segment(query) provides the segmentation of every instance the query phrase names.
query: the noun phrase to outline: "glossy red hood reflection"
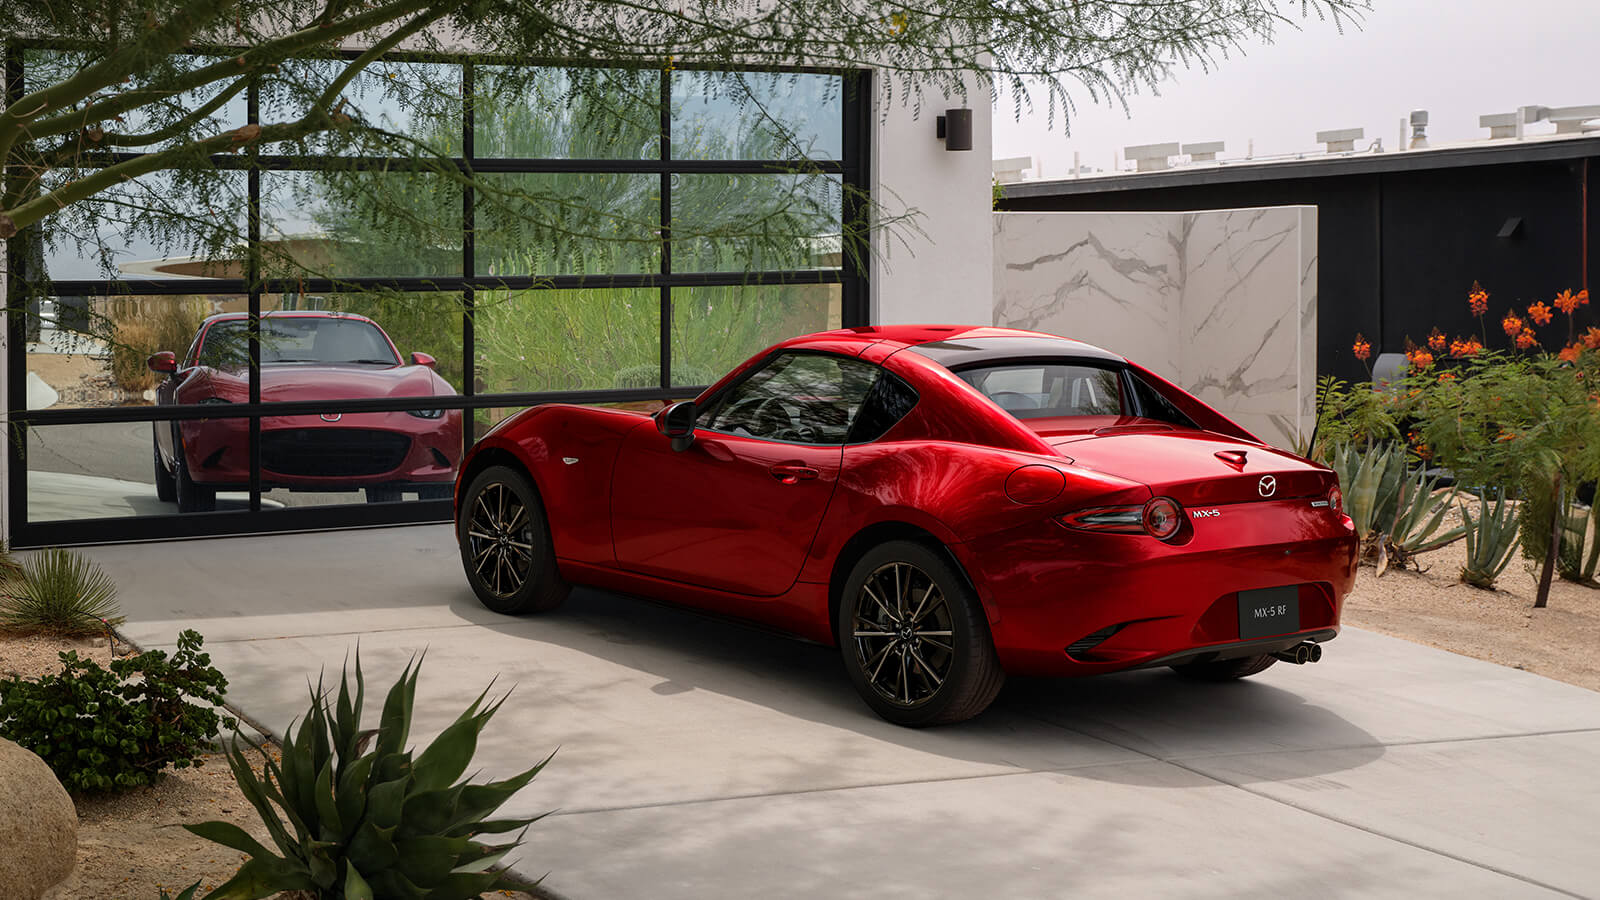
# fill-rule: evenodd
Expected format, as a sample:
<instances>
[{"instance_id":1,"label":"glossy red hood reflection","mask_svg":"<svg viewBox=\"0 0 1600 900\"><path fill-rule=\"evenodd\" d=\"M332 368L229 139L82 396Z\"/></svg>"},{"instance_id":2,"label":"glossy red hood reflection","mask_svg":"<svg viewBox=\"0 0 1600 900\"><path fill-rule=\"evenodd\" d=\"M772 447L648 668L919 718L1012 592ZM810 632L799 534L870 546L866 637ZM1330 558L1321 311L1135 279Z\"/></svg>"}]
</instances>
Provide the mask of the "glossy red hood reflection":
<instances>
[{"instance_id":1,"label":"glossy red hood reflection","mask_svg":"<svg viewBox=\"0 0 1600 900\"><path fill-rule=\"evenodd\" d=\"M264 401L292 401L343 398L347 399L401 396L430 396L436 394L435 381L430 370L421 366L399 366L281 364L261 366L262 397Z\"/></svg>"}]
</instances>

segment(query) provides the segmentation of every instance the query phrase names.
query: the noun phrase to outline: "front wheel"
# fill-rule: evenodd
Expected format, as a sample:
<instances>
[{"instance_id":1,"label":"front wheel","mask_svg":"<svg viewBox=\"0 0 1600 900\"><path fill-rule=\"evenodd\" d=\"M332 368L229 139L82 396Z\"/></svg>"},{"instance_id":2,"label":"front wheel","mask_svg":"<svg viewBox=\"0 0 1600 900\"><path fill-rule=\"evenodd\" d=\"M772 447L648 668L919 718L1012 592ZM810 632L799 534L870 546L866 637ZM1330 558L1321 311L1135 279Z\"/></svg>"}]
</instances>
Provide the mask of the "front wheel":
<instances>
[{"instance_id":1,"label":"front wheel","mask_svg":"<svg viewBox=\"0 0 1600 900\"><path fill-rule=\"evenodd\" d=\"M176 498L176 482L173 474L166 466L161 456L159 445L153 430L152 436L153 452L154 483L158 500L162 502L174 502Z\"/></svg>"},{"instance_id":2,"label":"front wheel","mask_svg":"<svg viewBox=\"0 0 1600 900\"><path fill-rule=\"evenodd\" d=\"M955 723L978 715L993 701L1006 677L999 663L979 600L965 579L945 557L921 543L893 540L869 551L853 568L843 588L837 634L848 675L859 694L880 717L897 724L918 727Z\"/></svg>"},{"instance_id":3,"label":"front wheel","mask_svg":"<svg viewBox=\"0 0 1600 900\"><path fill-rule=\"evenodd\" d=\"M216 490L197 484L190 475L187 459L187 452L175 430L174 443L175 497L180 513L212 511L216 509Z\"/></svg>"},{"instance_id":4,"label":"front wheel","mask_svg":"<svg viewBox=\"0 0 1600 900\"><path fill-rule=\"evenodd\" d=\"M558 574L543 505L534 484L521 472L507 466L493 466L478 474L463 493L458 515L458 541L465 573L479 600L492 611L508 614L548 611L561 605L571 588Z\"/></svg>"}]
</instances>

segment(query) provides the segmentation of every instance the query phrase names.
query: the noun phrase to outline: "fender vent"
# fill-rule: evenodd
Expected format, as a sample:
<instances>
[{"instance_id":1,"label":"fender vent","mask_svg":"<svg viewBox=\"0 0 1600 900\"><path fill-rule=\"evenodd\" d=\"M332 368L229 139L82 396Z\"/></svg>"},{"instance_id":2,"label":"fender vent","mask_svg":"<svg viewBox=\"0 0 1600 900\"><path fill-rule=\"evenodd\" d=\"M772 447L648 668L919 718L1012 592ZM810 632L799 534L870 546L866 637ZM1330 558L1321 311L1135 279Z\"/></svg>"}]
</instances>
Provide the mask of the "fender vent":
<instances>
[{"instance_id":1,"label":"fender vent","mask_svg":"<svg viewBox=\"0 0 1600 900\"><path fill-rule=\"evenodd\" d=\"M1069 656L1077 657L1093 649L1119 631L1125 623L1119 623L1100 629L1077 640L1067 647L1066 651Z\"/></svg>"}]
</instances>

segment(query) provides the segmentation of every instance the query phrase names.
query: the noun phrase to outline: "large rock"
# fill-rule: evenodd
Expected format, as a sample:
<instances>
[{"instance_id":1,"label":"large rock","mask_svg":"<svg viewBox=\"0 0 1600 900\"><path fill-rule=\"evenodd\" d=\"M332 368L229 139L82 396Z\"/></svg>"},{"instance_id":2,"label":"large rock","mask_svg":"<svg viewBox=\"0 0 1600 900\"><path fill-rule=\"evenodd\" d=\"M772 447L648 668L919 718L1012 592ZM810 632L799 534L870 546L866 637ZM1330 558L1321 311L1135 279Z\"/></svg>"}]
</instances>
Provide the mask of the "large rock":
<instances>
[{"instance_id":1,"label":"large rock","mask_svg":"<svg viewBox=\"0 0 1600 900\"><path fill-rule=\"evenodd\" d=\"M55 775L40 757L8 740L0 739L0 899L35 900L70 874L75 865L77 842L77 817L72 800Z\"/></svg>"}]
</instances>

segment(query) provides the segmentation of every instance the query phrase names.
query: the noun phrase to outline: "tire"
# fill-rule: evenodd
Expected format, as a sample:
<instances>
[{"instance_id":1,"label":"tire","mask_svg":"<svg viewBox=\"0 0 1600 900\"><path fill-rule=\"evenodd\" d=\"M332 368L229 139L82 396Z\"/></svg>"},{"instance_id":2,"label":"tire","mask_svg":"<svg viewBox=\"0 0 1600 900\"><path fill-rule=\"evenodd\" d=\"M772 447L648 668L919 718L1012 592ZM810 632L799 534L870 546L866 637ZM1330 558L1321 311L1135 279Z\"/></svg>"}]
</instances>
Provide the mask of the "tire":
<instances>
[{"instance_id":1,"label":"tire","mask_svg":"<svg viewBox=\"0 0 1600 900\"><path fill-rule=\"evenodd\" d=\"M846 580L840 600L837 635L847 674L862 699L882 718L902 726L923 727L959 722L980 714L996 697L1005 680L982 607L964 576L939 551L912 541L890 541L867 552L855 565Z\"/></svg>"},{"instance_id":2,"label":"tire","mask_svg":"<svg viewBox=\"0 0 1600 900\"><path fill-rule=\"evenodd\" d=\"M390 486L374 486L363 488L366 503L380 503L397 502L402 499L402 492L398 487Z\"/></svg>"},{"instance_id":3,"label":"tire","mask_svg":"<svg viewBox=\"0 0 1600 900\"><path fill-rule=\"evenodd\" d=\"M479 600L491 611L512 615L553 610L565 600L571 588L557 570L545 512L538 491L526 475L508 466L493 466L478 474L463 493L457 521L458 539L465 574Z\"/></svg>"},{"instance_id":4,"label":"tire","mask_svg":"<svg viewBox=\"0 0 1600 900\"><path fill-rule=\"evenodd\" d=\"M1272 666L1278 660L1270 654L1264 654L1223 660L1175 665L1171 667L1174 671L1187 678L1199 681L1214 682L1232 681L1257 674Z\"/></svg>"},{"instance_id":5,"label":"tire","mask_svg":"<svg viewBox=\"0 0 1600 900\"><path fill-rule=\"evenodd\" d=\"M175 496L180 513L201 512L213 511L216 507L216 493L214 489L199 485L191 478L187 465L187 453L175 428L174 442Z\"/></svg>"},{"instance_id":6,"label":"tire","mask_svg":"<svg viewBox=\"0 0 1600 900\"><path fill-rule=\"evenodd\" d=\"M176 481L172 472L167 468L162 459L153 429L152 436L154 483L158 500L162 502L174 502L176 498Z\"/></svg>"}]
</instances>

